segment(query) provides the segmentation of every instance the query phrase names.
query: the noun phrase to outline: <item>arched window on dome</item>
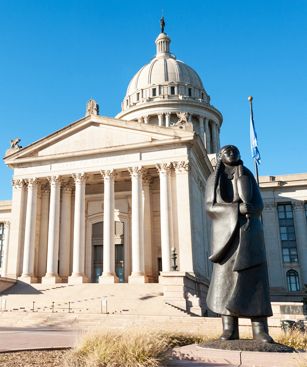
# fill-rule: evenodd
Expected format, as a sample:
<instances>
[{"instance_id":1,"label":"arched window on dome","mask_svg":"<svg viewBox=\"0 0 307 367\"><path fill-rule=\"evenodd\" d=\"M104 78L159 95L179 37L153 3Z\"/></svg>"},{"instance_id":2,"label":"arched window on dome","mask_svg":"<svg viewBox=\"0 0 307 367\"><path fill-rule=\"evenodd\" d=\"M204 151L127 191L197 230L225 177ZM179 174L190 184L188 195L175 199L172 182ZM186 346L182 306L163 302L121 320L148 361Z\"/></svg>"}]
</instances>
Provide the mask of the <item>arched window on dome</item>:
<instances>
[{"instance_id":1,"label":"arched window on dome","mask_svg":"<svg viewBox=\"0 0 307 367\"><path fill-rule=\"evenodd\" d=\"M295 292L300 290L299 277L298 273L296 270L290 269L292 270L288 270L286 274L287 277L288 289L291 292Z\"/></svg>"}]
</instances>

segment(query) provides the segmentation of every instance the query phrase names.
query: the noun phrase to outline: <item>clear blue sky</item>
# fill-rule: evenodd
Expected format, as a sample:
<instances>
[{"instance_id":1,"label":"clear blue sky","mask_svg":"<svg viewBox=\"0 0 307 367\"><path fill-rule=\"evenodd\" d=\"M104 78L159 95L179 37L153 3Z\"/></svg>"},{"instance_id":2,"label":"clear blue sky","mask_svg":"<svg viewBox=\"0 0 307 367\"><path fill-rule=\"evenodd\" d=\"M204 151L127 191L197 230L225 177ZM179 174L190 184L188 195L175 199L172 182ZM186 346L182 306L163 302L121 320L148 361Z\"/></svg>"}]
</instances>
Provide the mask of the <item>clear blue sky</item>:
<instances>
[{"instance_id":1,"label":"clear blue sky","mask_svg":"<svg viewBox=\"0 0 307 367\"><path fill-rule=\"evenodd\" d=\"M262 161L259 174L266 175L307 172L306 138L307 134L307 0L237 0L162 1L44 0L0 0L0 110L1 128L0 151L3 156L12 138L21 137L23 147L84 116L86 101L94 97L100 105L102 115L115 116L119 111L129 81L139 68L150 61L155 53L154 41L159 32L159 20L163 9L166 20L166 31L172 40L171 49L177 57L195 69L201 77L213 105L221 111L224 117L221 136L221 144L231 143L238 145L247 166L252 167L249 143L249 112L248 95L254 95L254 115ZM11 170L0 163L0 199L11 199Z\"/></svg>"}]
</instances>

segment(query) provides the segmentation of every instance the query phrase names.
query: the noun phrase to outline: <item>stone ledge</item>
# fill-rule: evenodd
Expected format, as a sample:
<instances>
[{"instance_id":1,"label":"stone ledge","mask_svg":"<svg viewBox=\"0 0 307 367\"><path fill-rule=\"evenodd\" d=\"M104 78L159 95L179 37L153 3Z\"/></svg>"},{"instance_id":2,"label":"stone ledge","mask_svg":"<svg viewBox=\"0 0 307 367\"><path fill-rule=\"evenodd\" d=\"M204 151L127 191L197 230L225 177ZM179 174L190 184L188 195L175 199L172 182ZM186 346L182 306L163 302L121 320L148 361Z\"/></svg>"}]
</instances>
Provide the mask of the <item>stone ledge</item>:
<instances>
[{"instance_id":1,"label":"stone ledge","mask_svg":"<svg viewBox=\"0 0 307 367\"><path fill-rule=\"evenodd\" d=\"M228 365L232 365L250 367L292 367L306 364L307 360L307 353L287 353L265 352L240 351L236 350L223 350L219 349L205 348L195 344L174 348L173 351L173 357L183 360L204 362ZM175 362L171 365L176 365Z\"/></svg>"}]
</instances>

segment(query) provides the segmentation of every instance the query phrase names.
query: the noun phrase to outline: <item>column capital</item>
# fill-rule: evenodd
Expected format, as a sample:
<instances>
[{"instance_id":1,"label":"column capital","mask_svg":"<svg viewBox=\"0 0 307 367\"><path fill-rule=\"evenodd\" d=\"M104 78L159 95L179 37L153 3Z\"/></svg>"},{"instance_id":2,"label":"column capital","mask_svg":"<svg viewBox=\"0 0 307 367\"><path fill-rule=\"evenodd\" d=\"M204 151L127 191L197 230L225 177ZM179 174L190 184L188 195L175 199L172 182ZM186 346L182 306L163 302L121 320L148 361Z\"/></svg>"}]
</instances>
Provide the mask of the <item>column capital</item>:
<instances>
[{"instance_id":1,"label":"column capital","mask_svg":"<svg viewBox=\"0 0 307 367\"><path fill-rule=\"evenodd\" d=\"M42 184L41 187L41 192L44 194L49 194L50 190L50 188L49 183L46 183L46 182Z\"/></svg>"},{"instance_id":2,"label":"column capital","mask_svg":"<svg viewBox=\"0 0 307 367\"><path fill-rule=\"evenodd\" d=\"M71 182L69 181L65 182L62 185L62 189L64 193L71 193L73 189L73 186Z\"/></svg>"},{"instance_id":3,"label":"column capital","mask_svg":"<svg viewBox=\"0 0 307 367\"><path fill-rule=\"evenodd\" d=\"M48 180L50 184L50 186L59 184L61 181L61 177L58 175L54 175L56 176L51 176L47 177Z\"/></svg>"},{"instance_id":4,"label":"column capital","mask_svg":"<svg viewBox=\"0 0 307 367\"><path fill-rule=\"evenodd\" d=\"M115 169L109 169L107 170L101 170L100 173L104 179L107 179L114 178L116 174L114 170Z\"/></svg>"},{"instance_id":5,"label":"column capital","mask_svg":"<svg viewBox=\"0 0 307 367\"><path fill-rule=\"evenodd\" d=\"M145 173L142 177L143 181L143 186L149 185L148 186L153 182L153 177L146 172Z\"/></svg>"},{"instance_id":6,"label":"column capital","mask_svg":"<svg viewBox=\"0 0 307 367\"><path fill-rule=\"evenodd\" d=\"M21 189L24 185L25 183L23 179L17 179L13 178L12 181L12 185L14 189Z\"/></svg>"},{"instance_id":7,"label":"column capital","mask_svg":"<svg viewBox=\"0 0 307 367\"><path fill-rule=\"evenodd\" d=\"M26 183L28 187L33 187L37 185L39 181L37 178L33 177L33 178L26 179L25 182Z\"/></svg>"},{"instance_id":8,"label":"column capital","mask_svg":"<svg viewBox=\"0 0 307 367\"><path fill-rule=\"evenodd\" d=\"M174 162L174 165L176 173L181 173L188 172L191 168L190 164L188 160L184 160L186 161L182 161Z\"/></svg>"},{"instance_id":9,"label":"column capital","mask_svg":"<svg viewBox=\"0 0 307 367\"><path fill-rule=\"evenodd\" d=\"M173 167L172 162L168 162L164 163L158 163L157 162L156 167L160 174L161 173L169 173L172 167Z\"/></svg>"},{"instance_id":10,"label":"column capital","mask_svg":"<svg viewBox=\"0 0 307 367\"><path fill-rule=\"evenodd\" d=\"M75 173L73 174L72 175L72 176L74 180L75 183L83 183L86 179L86 174L84 173Z\"/></svg>"},{"instance_id":11,"label":"column capital","mask_svg":"<svg viewBox=\"0 0 307 367\"><path fill-rule=\"evenodd\" d=\"M136 166L132 167L129 167L128 170L131 176L132 177L139 176L143 174L144 172L144 168L141 166Z\"/></svg>"}]
</instances>

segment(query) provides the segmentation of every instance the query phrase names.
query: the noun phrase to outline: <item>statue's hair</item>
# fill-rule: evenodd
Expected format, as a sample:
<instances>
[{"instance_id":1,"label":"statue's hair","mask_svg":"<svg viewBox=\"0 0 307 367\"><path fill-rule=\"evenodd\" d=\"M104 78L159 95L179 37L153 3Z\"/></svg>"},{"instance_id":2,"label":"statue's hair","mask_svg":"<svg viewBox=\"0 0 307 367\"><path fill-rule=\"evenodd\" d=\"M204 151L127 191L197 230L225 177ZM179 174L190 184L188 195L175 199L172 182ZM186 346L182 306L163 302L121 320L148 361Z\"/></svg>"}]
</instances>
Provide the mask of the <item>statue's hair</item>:
<instances>
[{"instance_id":1,"label":"statue's hair","mask_svg":"<svg viewBox=\"0 0 307 367\"><path fill-rule=\"evenodd\" d=\"M217 156L217 162L215 172L214 180L214 184L213 199L212 204L213 206L216 202L216 191L218 184L219 178L221 173L224 168L225 167L223 162L222 161L222 157L225 152L230 148L235 149L240 153L238 148L236 146L232 145L224 145L220 150ZM242 167L243 162L242 162L241 158L238 162L238 165Z\"/></svg>"}]
</instances>

